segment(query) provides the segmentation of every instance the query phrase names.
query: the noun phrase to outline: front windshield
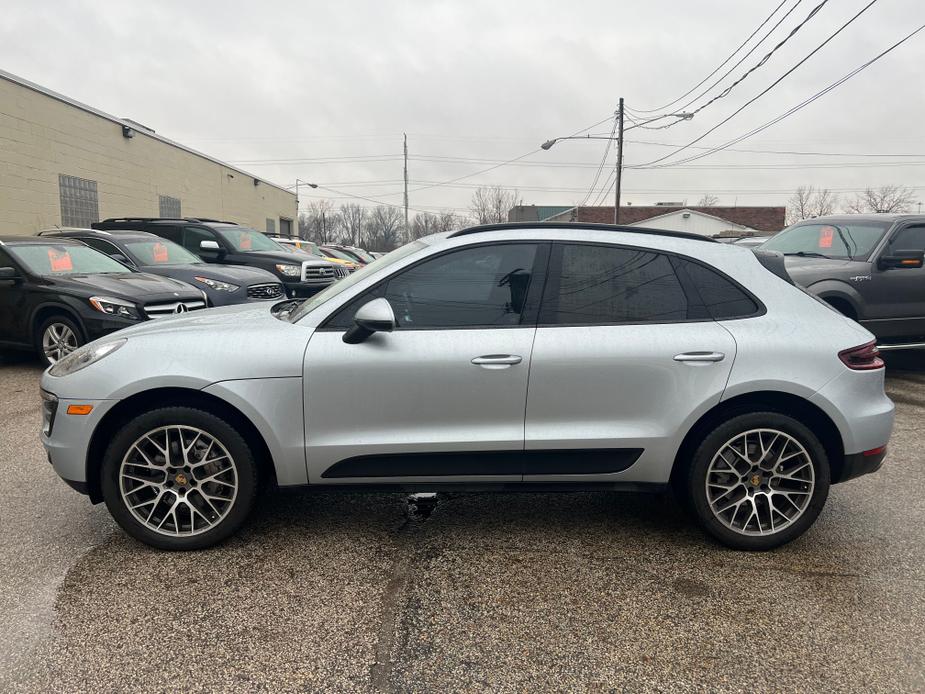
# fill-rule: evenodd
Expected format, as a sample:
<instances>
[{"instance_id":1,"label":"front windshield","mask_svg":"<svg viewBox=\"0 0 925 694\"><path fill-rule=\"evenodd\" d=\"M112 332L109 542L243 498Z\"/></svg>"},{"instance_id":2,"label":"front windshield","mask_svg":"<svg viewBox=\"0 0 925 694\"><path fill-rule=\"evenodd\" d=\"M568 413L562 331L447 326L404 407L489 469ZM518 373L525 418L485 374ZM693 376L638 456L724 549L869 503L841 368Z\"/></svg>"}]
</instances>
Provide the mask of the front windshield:
<instances>
[{"instance_id":1,"label":"front windshield","mask_svg":"<svg viewBox=\"0 0 925 694\"><path fill-rule=\"evenodd\" d=\"M367 252L361 249L357 248L351 248L350 252L358 256L363 260L367 262L371 262L375 260L375 257L371 255Z\"/></svg>"},{"instance_id":2,"label":"front windshield","mask_svg":"<svg viewBox=\"0 0 925 694\"><path fill-rule=\"evenodd\" d=\"M234 225L218 225L213 227L222 237L228 243L238 252L263 251L287 251L283 246L259 231L250 228Z\"/></svg>"},{"instance_id":3,"label":"front windshield","mask_svg":"<svg viewBox=\"0 0 925 694\"><path fill-rule=\"evenodd\" d=\"M782 231L760 246L762 250L778 251L788 255L800 255L844 259L866 259L891 224L889 222L839 222L799 224Z\"/></svg>"},{"instance_id":4,"label":"front windshield","mask_svg":"<svg viewBox=\"0 0 925 694\"><path fill-rule=\"evenodd\" d=\"M342 251L335 249L326 247L321 249L321 255L328 257L347 261L357 265L357 259Z\"/></svg>"},{"instance_id":5,"label":"front windshield","mask_svg":"<svg viewBox=\"0 0 925 694\"><path fill-rule=\"evenodd\" d=\"M130 272L128 268L105 254L87 246L64 244L34 244L12 245L5 247L20 263L32 273L43 277L88 274L121 273Z\"/></svg>"},{"instance_id":6,"label":"front windshield","mask_svg":"<svg viewBox=\"0 0 925 694\"><path fill-rule=\"evenodd\" d=\"M124 241L126 248L135 259L139 265L148 266L160 265L204 264L201 259L174 242L165 239L153 240Z\"/></svg>"},{"instance_id":7,"label":"front windshield","mask_svg":"<svg viewBox=\"0 0 925 694\"><path fill-rule=\"evenodd\" d=\"M325 289L302 303L289 317L290 322L296 322L315 309L354 285L371 273L376 272L426 247L426 243L419 240L407 244L383 257L372 262L362 267L345 278L330 285Z\"/></svg>"}]
</instances>

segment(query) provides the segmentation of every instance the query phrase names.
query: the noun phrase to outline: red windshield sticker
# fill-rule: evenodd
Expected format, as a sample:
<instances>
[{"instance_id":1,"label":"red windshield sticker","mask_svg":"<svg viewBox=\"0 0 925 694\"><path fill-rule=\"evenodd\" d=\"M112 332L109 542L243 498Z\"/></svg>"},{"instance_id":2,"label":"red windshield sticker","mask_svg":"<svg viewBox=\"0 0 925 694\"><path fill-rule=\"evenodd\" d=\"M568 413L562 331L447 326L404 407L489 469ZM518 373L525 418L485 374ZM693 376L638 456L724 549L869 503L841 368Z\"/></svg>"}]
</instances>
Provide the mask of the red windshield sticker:
<instances>
[{"instance_id":1,"label":"red windshield sticker","mask_svg":"<svg viewBox=\"0 0 925 694\"><path fill-rule=\"evenodd\" d=\"M73 264L70 254L66 251L59 251L50 247L48 250L48 255L50 263L51 272L68 272L73 270Z\"/></svg>"},{"instance_id":2,"label":"red windshield sticker","mask_svg":"<svg viewBox=\"0 0 925 694\"><path fill-rule=\"evenodd\" d=\"M832 248L834 233L834 228L830 226L823 226L820 230L818 248Z\"/></svg>"},{"instance_id":3,"label":"red windshield sticker","mask_svg":"<svg viewBox=\"0 0 925 694\"><path fill-rule=\"evenodd\" d=\"M155 263L167 263L169 260L169 254L167 246L164 244L159 242L154 244L153 249L153 259Z\"/></svg>"},{"instance_id":4,"label":"red windshield sticker","mask_svg":"<svg viewBox=\"0 0 925 694\"><path fill-rule=\"evenodd\" d=\"M248 250L252 249L252 238L248 235L242 235L240 238L240 250Z\"/></svg>"}]
</instances>

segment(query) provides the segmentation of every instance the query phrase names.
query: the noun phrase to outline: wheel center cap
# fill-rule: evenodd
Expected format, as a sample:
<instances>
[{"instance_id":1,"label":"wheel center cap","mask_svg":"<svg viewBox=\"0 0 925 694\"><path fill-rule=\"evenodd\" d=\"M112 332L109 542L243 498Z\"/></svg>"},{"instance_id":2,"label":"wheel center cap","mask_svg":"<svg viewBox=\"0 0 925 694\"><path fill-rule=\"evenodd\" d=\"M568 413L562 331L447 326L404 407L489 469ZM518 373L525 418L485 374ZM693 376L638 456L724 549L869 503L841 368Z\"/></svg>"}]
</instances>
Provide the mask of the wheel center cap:
<instances>
[{"instance_id":1,"label":"wheel center cap","mask_svg":"<svg viewBox=\"0 0 925 694\"><path fill-rule=\"evenodd\" d=\"M756 473L750 478L750 482L752 486L756 487L760 486L762 479L761 475Z\"/></svg>"},{"instance_id":2,"label":"wheel center cap","mask_svg":"<svg viewBox=\"0 0 925 694\"><path fill-rule=\"evenodd\" d=\"M174 480L177 485L184 486L187 484L188 480L187 476L183 472L175 474Z\"/></svg>"}]
</instances>

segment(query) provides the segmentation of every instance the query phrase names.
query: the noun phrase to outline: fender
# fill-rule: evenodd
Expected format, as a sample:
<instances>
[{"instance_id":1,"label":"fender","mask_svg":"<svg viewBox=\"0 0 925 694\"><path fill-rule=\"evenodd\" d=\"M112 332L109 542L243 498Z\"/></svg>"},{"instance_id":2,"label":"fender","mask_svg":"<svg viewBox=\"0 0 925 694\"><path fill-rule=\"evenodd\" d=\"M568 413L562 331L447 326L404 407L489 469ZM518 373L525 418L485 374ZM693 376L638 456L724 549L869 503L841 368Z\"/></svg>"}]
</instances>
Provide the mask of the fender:
<instances>
[{"instance_id":1,"label":"fender","mask_svg":"<svg viewBox=\"0 0 925 694\"><path fill-rule=\"evenodd\" d=\"M825 300L830 299L838 299L849 304L858 318L862 318L864 314L863 308L865 305L864 299L854 286L845 281L833 279L827 279L813 283L806 288L809 292L821 299Z\"/></svg>"}]
</instances>

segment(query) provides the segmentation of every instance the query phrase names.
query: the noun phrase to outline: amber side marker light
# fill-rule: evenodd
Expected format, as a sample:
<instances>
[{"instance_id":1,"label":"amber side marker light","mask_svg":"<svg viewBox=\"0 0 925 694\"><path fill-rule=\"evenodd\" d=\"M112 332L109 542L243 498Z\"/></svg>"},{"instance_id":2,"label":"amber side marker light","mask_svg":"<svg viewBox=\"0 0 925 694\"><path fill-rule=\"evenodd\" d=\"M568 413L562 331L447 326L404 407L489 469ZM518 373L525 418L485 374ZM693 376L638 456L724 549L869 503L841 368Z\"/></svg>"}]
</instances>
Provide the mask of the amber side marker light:
<instances>
[{"instance_id":1,"label":"amber side marker light","mask_svg":"<svg viewBox=\"0 0 925 694\"><path fill-rule=\"evenodd\" d=\"M91 413L93 409L93 405L83 405L68 405L66 412L69 415L87 415Z\"/></svg>"}]
</instances>

